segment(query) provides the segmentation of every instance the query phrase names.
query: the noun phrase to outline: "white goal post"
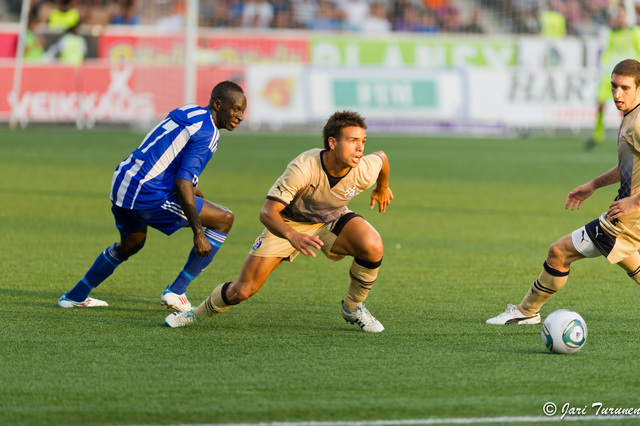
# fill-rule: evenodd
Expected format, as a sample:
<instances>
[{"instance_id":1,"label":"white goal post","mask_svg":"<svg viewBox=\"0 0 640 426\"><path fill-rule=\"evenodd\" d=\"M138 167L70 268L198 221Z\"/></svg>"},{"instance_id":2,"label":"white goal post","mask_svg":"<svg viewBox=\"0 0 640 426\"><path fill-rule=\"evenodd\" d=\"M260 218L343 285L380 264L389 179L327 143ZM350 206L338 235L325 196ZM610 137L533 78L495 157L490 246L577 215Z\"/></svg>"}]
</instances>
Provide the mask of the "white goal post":
<instances>
[{"instance_id":1,"label":"white goal post","mask_svg":"<svg viewBox=\"0 0 640 426\"><path fill-rule=\"evenodd\" d=\"M14 70L12 98L13 98L10 120L10 128L15 129L20 119L17 112L17 102L20 92L22 80L23 57L24 53L29 13L31 6L31 0L23 0L21 9L18 41L16 51L15 66ZM26 118L22 117L23 122L26 124Z\"/></svg>"}]
</instances>

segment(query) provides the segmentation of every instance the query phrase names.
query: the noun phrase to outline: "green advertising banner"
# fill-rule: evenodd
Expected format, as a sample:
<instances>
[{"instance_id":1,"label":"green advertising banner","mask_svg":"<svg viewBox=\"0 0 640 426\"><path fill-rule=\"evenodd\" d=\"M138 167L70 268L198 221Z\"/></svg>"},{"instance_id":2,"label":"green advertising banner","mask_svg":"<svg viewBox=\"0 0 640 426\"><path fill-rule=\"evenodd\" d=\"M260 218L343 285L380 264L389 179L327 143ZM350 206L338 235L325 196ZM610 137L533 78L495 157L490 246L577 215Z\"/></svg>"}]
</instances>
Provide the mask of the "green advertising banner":
<instances>
[{"instance_id":1,"label":"green advertising banner","mask_svg":"<svg viewBox=\"0 0 640 426\"><path fill-rule=\"evenodd\" d=\"M323 66L372 66L395 67L477 67L504 69L514 67L517 62L517 45L515 41L508 40L455 38L456 37L420 38L389 38L373 40L357 37L342 37L322 36L310 36L311 64Z\"/></svg>"},{"instance_id":2,"label":"green advertising banner","mask_svg":"<svg viewBox=\"0 0 640 426\"><path fill-rule=\"evenodd\" d=\"M390 73L388 69L377 67L315 67L308 69L305 79L308 89L307 93L312 102L305 102L310 108L312 119L322 119L337 110L347 109L359 111L370 119L437 120L452 117L462 117L466 113L467 89L465 73L457 69L435 69L427 70L403 68Z\"/></svg>"},{"instance_id":3,"label":"green advertising banner","mask_svg":"<svg viewBox=\"0 0 640 426\"><path fill-rule=\"evenodd\" d=\"M337 108L348 108L359 109L366 108L370 110L405 109L414 109L437 108L438 102L435 80L417 80L397 79L389 80L370 78L353 78L351 79L337 79L333 81L334 102Z\"/></svg>"}]
</instances>

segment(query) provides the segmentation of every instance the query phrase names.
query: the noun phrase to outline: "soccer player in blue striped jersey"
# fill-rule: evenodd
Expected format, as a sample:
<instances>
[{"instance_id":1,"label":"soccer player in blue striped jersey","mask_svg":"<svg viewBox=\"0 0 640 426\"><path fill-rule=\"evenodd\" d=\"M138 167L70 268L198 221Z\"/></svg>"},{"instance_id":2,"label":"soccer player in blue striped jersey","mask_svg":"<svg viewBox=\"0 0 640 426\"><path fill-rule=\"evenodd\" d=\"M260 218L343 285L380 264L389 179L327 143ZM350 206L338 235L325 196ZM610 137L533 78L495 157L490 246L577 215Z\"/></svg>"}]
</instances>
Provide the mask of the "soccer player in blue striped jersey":
<instances>
[{"instance_id":1,"label":"soccer player in blue striped jersey","mask_svg":"<svg viewBox=\"0 0 640 426\"><path fill-rule=\"evenodd\" d=\"M183 269L172 284L166 287L161 297L161 304L178 311L187 311L192 308L186 296L187 287L210 263L224 241L233 223L234 216L230 210L205 199L197 186L200 175L217 149L221 128L232 132L243 120L246 107L246 99L242 88L234 82L224 81L214 87L207 107L189 104L171 111L166 118L147 134L140 146L118 165L113 175L110 197L112 202L112 210L121 240L105 249L78 283L58 300L58 306L65 308L107 306L107 302L89 297L90 292L108 278L120 264L144 247L149 226L169 235L184 227L190 227L193 232L193 247Z\"/></svg>"}]
</instances>

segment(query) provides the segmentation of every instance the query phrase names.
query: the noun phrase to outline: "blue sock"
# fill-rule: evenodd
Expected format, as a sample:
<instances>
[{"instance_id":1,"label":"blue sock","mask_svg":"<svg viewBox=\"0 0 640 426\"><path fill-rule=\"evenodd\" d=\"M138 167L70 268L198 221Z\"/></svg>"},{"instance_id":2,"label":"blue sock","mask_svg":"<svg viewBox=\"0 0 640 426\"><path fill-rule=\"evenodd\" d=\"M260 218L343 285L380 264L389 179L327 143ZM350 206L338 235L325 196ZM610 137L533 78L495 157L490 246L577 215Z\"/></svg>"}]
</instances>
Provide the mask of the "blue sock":
<instances>
[{"instance_id":1,"label":"blue sock","mask_svg":"<svg viewBox=\"0 0 640 426\"><path fill-rule=\"evenodd\" d=\"M79 302L84 301L92 290L99 285L108 277L111 275L118 265L127 260L119 256L115 249L115 243L103 251L97 258L94 263L84 276L71 291L67 292L66 297L74 301Z\"/></svg>"},{"instance_id":2,"label":"blue sock","mask_svg":"<svg viewBox=\"0 0 640 426\"><path fill-rule=\"evenodd\" d=\"M169 290L177 294L181 294L185 293L187 288L191 281L197 277L211 262L225 240L227 235L210 229L205 229L205 235L211 244L212 248L210 255L207 257L200 257L195 254L195 249L192 248L185 266L176 279L171 285Z\"/></svg>"}]
</instances>

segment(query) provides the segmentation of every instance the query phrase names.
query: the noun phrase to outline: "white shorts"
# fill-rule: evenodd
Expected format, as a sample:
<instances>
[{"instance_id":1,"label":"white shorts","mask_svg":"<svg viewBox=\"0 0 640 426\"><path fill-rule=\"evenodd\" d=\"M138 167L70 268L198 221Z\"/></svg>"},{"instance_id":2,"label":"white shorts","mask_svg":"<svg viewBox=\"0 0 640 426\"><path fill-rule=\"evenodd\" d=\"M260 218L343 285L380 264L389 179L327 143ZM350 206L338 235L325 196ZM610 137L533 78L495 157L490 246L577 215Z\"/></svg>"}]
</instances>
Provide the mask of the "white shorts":
<instances>
[{"instance_id":1,"label":"white shorts","mask_svg":"<svg viewBox=\"0 0 640 426\"><path fill-rule=\"evenodd\" d=\"M572 241L574 246L577 251L587 258L593 258L598 257L603 255L594 244L588 234L585 226L584 226L572 232Z\"/></svg>"}]
</instances>

